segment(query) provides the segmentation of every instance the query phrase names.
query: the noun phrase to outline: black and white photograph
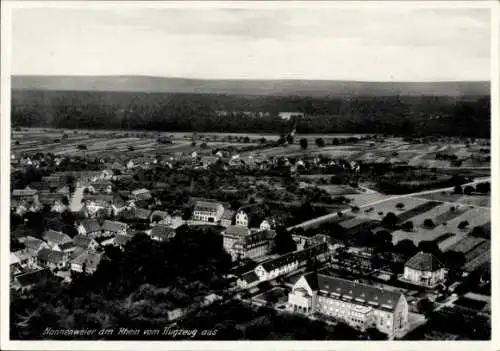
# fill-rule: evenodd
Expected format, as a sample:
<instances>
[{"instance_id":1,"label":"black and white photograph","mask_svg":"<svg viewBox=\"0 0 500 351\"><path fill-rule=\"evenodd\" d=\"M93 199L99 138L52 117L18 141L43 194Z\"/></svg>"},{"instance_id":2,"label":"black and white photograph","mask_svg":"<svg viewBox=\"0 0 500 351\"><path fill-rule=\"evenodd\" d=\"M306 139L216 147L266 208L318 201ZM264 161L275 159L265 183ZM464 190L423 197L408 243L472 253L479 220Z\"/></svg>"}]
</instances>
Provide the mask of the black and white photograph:
<instances>
[{"instance_id":1,"label":"black and white photograph","mask_svg":"<svg viewBox=\"0 0 500 351\"><path fill-rule=\"evenodd\" d=\"M494 261L499 248L492 236L495 205L492 158L498 160L492 111L498 113L498 53L498 3L402 2L216 2L56 2L2 1L2 124L2 349L27 349L21 342L51 342L51 349L81 349L88 341L100 346L112 341L148 349L147 340L191 347L202 341L233 341L234 349L252 348L252 341L279 342L281 348L328 340L321 348L337 349L335 341L356 342L358 350L374 341L408 345L415 341L481 341L475 349L494 350L492 333L497 273Z\"/></svg>"}]
</instances>

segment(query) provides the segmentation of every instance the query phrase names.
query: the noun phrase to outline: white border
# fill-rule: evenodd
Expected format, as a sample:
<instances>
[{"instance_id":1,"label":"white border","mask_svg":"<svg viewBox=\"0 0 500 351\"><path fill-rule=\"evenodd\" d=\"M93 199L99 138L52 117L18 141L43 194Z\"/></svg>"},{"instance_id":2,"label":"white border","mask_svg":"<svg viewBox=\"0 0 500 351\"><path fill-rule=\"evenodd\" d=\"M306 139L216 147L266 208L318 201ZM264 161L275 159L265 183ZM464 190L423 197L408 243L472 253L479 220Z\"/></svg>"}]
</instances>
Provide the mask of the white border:
<instances>
[{"instance_id":1,"label":"white border","mask_svg":"<svg viewBox=\"0 0 500 351\"><path fill-rule=\"evenodd\" d=\"M9 334L9 234L9 210L8 206L10 190L10 68L11 12L13 8L54 7L89 8L115 7L126 8L174 8L197 7L253 8L320 7L362 7L477 8L490 8L492 17L491 50L492 153L492 160L500 160L499 90L499 46L500 38L499 3L495 1L358 1L289 1L250 1L233 2L223 1L177 1L167 2L145 1L80 1L76 2L62 1L19 1L3 0L1 4L1 73L0 164L1 168L0 187L0 210L2 215L0 222L0 279L1 287L0 296L1 326L0 335L0 349L7 350L110 350L122 349L127 350L146 349L158 350L162 349L181 350L232 350L237 349L268 350L287 350L300 348L302 350L357 350L364 348L385 350L388 346L392 349L409 351L416 350L500 350L500 337L492 332L492 341L479 342L451 341L414 342L410 341L398 342L353 341L325 342L318 341L294 342L279 341L273 342L216 341L210 342L162 342L158 341L138 342L101 342L83 341L79 342L55 341L9 341ZM500 210L500 188L497 180L500 176L499 162L492 162L492 282L492 331L500 330L499 271L499 259L500 239L494 234L500 231L498 214Z\"/></svg>"}]
</instances>

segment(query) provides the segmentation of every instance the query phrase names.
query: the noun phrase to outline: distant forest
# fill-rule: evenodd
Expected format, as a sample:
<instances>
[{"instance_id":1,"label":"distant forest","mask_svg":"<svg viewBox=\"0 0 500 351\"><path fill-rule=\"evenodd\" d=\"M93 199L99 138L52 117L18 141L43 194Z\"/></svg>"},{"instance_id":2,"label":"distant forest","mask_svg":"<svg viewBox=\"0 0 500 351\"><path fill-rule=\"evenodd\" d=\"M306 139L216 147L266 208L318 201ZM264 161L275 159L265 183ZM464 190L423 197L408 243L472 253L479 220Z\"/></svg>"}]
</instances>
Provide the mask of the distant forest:
<instances>
[{"instance_id":1,"label":"distant forest","mask_svg":"<svg viewBox=\"0 0 500 351\"><path fill-rule=\"evenodd\" d=\"M12 90L12 127L40 127L106 129L129 129L167 131L232 132L281 133L290 126L278 117L278 112L300 112L305 115L296 121L298 133L375 133L408 136L442 135L490 138L490 97L389 96L371 97L337 98L330 97L318 98L291 96L255 96L200 94L109 92ZM247 114L242 112L269 112L268 116L260 117ZM216 111L231 111L230 115L221 115Z\"/></svg>"}]
</instances>

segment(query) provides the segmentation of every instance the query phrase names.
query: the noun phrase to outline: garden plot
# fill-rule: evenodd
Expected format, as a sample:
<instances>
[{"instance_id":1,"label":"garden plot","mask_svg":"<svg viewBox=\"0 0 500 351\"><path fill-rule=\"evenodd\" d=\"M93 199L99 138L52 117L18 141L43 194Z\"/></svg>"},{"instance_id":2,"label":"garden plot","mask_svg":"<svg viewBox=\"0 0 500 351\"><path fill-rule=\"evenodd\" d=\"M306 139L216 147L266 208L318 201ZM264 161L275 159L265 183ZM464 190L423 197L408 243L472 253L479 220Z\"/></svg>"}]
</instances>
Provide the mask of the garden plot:
<instances>
[{"instance_id":1,"label":"garden plot","mask_svg":"<svg viewBox=\"0 0 500 351\"><path fill-rule=\"evenodd\" d=\"M404 212L397 215L398 219L398 224L402 224L407 221L414 218L419 215L425 213L426 213L439 206L442 203L435 201L430 201L424 203Z\"/></svg>"},{"instance_id":2,"label":"garden plot","mask_svg":"<svg viewBox=\"0 0 500 351\"><path fill-rule=\"evenodd\" d=\"M392 199L373 205L373 211L367 214L370 217L374 219L379 219L383 216L385 216L388 212L392 212L397 215L402 213L413 209L430 201L427 200L411 197L404 198L400 198ZM400 210L395 206L401 203L403 206Z\"/></svg>"},{"instance_id":3,"label":"garden plot","mask_svg":"<svg viewBox=\"0 0 500 351\"><path fill-rule=\"evenodd\" d=\"M488 247L484 252L484 253L477 256L473 259L465 264L463 268L466 272L471 272L477 269L483 265L484 264L491 262L491 247Z\"/></svg>"},{"instance_id":4,"label":"garden plot","mask_svg":"<svg viewBox=\"0 0 500 351\"><path fill-rule=\"evenodd\" d=\"M475 206L490 208L491 206L491 196L487 195L474 195L470 196L463 196L457 199L456 202L459 203Z\"/></svg>"},{"instance_id":5,"label":"garden plot","mask_svg":"<svg viewBox=\"0 0 500 351\"><path fill-rule=\"evenodd\" d=\"M472 251L477 247L481 245L487 241L486 239L476 237L468 235L460 241L453 245L448 248L449 251L461 252L465 254Z\"/></svg>"}]
</instances>

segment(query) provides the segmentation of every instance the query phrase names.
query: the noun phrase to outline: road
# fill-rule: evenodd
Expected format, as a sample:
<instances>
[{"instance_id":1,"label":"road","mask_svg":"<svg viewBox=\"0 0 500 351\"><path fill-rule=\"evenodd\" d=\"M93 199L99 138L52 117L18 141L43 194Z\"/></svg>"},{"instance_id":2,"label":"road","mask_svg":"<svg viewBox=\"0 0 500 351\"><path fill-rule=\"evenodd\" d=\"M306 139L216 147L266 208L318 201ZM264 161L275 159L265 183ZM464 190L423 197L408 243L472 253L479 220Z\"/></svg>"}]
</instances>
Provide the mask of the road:
<instances>
[{"instance_id":1,"label":"road","mask_svg":"<svg viewBox=\"0 0 500 351\"><path fill-rule=\"evenodd\" d=\"M408 197L414 197L447 191L453 191L455 187L448 187L444 188L422 191L414 193L399 195L394 196L380 200L375 201L361 206L361 208L364 208L376 205L387 201L391 201ZM330 221L338 216L338 213L339 212L335 212L306 221L294 226L288 227L287 230L291 230L297 228L310 229L308 228L316 227L325 222ZM487 181L491 181L491 177L483 177L477 179L472 182L464 184L461 186L475 185L479 183ZM352 210L348 208L340 211L344 215Z\"/></svg>"}]
</instances>

